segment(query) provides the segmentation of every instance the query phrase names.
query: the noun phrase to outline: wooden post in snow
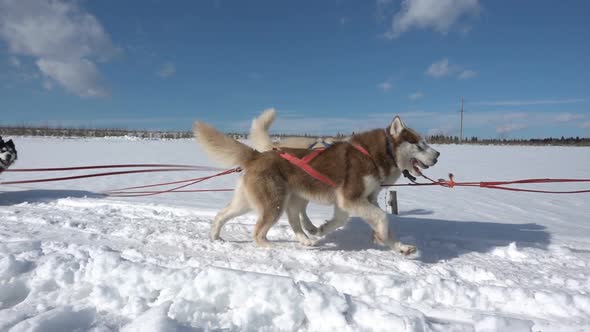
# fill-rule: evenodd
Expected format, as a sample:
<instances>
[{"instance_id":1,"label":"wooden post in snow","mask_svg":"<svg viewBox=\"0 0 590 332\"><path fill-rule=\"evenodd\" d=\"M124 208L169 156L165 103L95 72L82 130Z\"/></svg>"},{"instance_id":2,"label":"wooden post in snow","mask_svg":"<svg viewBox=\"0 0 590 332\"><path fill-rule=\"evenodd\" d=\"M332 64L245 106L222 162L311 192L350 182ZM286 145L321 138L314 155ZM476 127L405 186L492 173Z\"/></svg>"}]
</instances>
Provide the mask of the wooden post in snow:
<instances>
[{"instance_id":1,"label":"wooden post in snow","mask_svg":"<svg viewBox=\"0 0 590 332\"><path fill-rule=\"evenodd\" d=\"M398 209L397 196L397 192L393 190L389 191L389 202L388 202L391 208L391 213L397 215L399 214Z\"/></svg>"}]
</instances>

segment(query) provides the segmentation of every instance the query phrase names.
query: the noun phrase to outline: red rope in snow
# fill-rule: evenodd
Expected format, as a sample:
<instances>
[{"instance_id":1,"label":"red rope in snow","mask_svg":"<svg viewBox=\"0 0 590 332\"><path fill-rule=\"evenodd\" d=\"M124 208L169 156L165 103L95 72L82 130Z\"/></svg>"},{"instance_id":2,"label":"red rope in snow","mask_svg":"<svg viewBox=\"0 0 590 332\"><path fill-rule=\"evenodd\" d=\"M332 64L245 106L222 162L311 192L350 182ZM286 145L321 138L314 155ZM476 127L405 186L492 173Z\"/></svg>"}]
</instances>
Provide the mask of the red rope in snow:
<instances>
[{"instance_id":1,"label":"red rope in snow","mask_svg":"<svg viewBox=\"0 0 590 332\"><path fill-rule=\"evenodd\" d=\"M189 165L163 164L119 164L115 165L98 165L67 167L49 168L23 168L19 169L3 170L9 172L50 172L69 171L99 169L118 168L127 168L150 167L149 169L117 171L94 173L70 176L12 181L1 181L0 185L10 185L61 181L106 176L143 173L161 172L182 171L213 171L222 169L213 167ZM224 170L214 175L184 180L121 188L104 192L103 194L110 196L125 197L149 196L159 194L173 192L178 192L233 191L233 189L212 189L190 190L181 190L181 189L212 178L236 172L241 172L240 167L228 170ZM152 191L131 191L129 190L157 187L183 183L183 184L166 190Z\"/></svg>"},{"instance_id":2,"label":"red rope in snow","mask_svg":"<svg viewBox=\"0 0 590 332\"><path fill-rule=\"evenodd\" d=\"M8 185L34 183L61 181L104 176L144 173L180 171L213 171L222 169L213 167L189 165L161 164L120 164L116 165L98 165L52 168L37 168L5 169L4 172L49 172L115 168L127 168L152 167L147 169L105 172L62 177L0 182L0 185ZM457 187L475 187L522 192L559 194L567 194L590 193L590 190L553 191L547 190L539 190L508 187L508 185L521 184L564 183L573 183L590 182L590 179L570 179L538 178L504 181L460 182L454 182L453 174L449 174L449 179L432 180L418 170L419 174L430 181L430 183L419 183L405 184L383 185L384 186L428 186L437 185L450 188ZM211 178L242 171L239 167L209 176L176 181L121 188L104 192L105 195L121 197L130 197L149 196L158 194L175 192L179 193L200 192L220 192L233 191L233 189L214 189L182 190L187 187ZM165 190L153 190L135 191L133 190L158 187L177 184L181 185Z\"/></svg>"},{"instance_id":3,"label":"red rope in snow","mask_svg":"<svg viewBox=\"0 0 590 332\"><path fill-rule=\"evenodd\" d=\"M104 192L105 195L119 197L134 197L149 196L166 193L177 192L209 192L232 191L234 189L214 189L192 190L178 190L184 188L209 179L233 173L241 172L242 170L239 166L213 175L186 180L155 184L133 187L122 188ZM180 183L186 183L166 190L156 191L128 191L126 190L169 185Z\"/></svg>"},{"instance_id":4,"label":"red rope in snow","mask_svg":"<svg viewBox=\"0 0 590 332\"><path fill-rule=\"evenodd\" d=\"M590 190L557 191L526 189L520 188L506 187L507 185L520 184L560 183L571 183L590 182L590 179L571 179L537 178L507 181L458 182L454 182L453 174L449 174L449 180L441 179L435 181L420 172L421 176L431 181L431 183L421 183L403 184L385 185L388 186L428 186L437 185L450 188L457 187L476 187L492 189L513 191L538 193L563 194L590 193Z\"/></svg>"},{"instance_id":5,"label":"red rope in snow","mask_svg":"<svg viewBox=\"0 0 590 332\"><path fill-rule=\"evenodd\" d=\"M188 168L196 170L222 170L219 168L204 166L187 165L167 164L114 164L112 165L100 165L78 166L70 167L48 168L34 168L6 169L5 172L36 172L59 171L83 170L94 169L117 168L137 168L141 167L164 168Z\"/></svg>"},{"instance_id":6,"label":"red rope in snow","mask_svg":"<svg viewBox=\"0 0 590 332\"><path fill-rule=\"evenodd\" d=\"M182 168L162 168L158 169L144 169L140 170L120 171L111 172L95 173L74 176L58 177L39 179L34 179L14 181L6 181L0 182L0 185L4 185L25 184L32 183L53 182L95 177L127 174L144 173L160 172L183 171L193 171L192 169Z\"/></svg>"},{"instance_id":7,"label":"red rope in snow","mask_svg":"<svg viewBox=\"0 0 590 332\"><path fill-rule=\"evenodd\" d=\"M202 166L185 165L163 164L122 164L118 165L103 165L81 166L70 167L50 168L36 168L8 169L4 172L48 172L63 171L86 170L95 169L118 168L127 168L150 167L149 169L130 170L122 171L116 171L86 174L71 176L46 178L42 179L33 179L13 181L6 181L0 182L0 185L9 185L35 183L62 181L86 178L117 175L159 172L186 171L203 171L222 170L218 168Z\"/></svg>"}]
</instances>

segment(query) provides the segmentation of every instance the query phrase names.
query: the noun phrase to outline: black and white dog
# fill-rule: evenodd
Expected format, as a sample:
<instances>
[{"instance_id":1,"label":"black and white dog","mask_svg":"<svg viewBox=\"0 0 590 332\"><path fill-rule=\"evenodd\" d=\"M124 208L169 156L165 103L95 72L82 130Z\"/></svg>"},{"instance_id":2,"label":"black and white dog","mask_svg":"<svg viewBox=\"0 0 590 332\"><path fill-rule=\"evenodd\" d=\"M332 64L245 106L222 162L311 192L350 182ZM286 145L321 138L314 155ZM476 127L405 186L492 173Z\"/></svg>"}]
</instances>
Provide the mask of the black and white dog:
<instances>
[{"instance_id":1,"label":"black and white dog","mask_svg":"<svg viewBox=\"0 0 590 332\"><path fill-rule=\"evenodd\" d=\"M0 135L0 173L12 165L17 158L17 152L14 144L12 140L4 141Z\"/></svg>"}]
</instances>

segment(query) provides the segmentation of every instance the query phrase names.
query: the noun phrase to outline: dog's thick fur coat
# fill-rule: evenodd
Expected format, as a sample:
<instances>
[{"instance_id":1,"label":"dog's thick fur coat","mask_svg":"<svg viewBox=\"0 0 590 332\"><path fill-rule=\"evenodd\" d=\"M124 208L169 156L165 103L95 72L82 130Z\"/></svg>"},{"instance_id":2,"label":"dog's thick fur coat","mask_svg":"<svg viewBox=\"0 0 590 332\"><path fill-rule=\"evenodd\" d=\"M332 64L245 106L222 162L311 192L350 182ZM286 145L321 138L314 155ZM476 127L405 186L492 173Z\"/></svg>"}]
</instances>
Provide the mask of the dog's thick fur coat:
<instances>
[{"instance_id":1,"label":"dog's thick fur coat","mask_svg":"<svg viewBox=\"0 0 590 332\"><path fill-rule=\"evenodd\" d=\"M299 149L310 149L309 142L298 140L282 140L277 143L273 143L270 138L269 132L270 126L273 123L276 116L276 111L272 108L266 110L258 117L253 120L250 129L250 142L255 149L261 152L277 149L292 154L298 155L302 153L307 154L312 152L308 150L303 152ZM302 226L308 234L316 236L321 236L325 234L325 229L335 229L345 221L339 220L340 216L337 206L335 208L333 218L329 220L319 228L314 225L309 218L306 212L307 202L299 206L303 209L299 213ZM388 184L396 183L402 172L398 169L391 172L390 176L384 182ZM378 207L377 198L379 190L370 197L371 202ZM324 148L333 144L333 141L326 146L320 146L319 148ZM311 145L313 149L318 147ZM338 225L335 227L330 224Z\"/></svg>"},{"instance_id":2,"label":"dog's thick fur coat","mask_svg":"<svg viewBox=\"0 0 590 332\"><path fill-rule=\"evenodd\" d=\"M338 219L345 223L349 215L361 217L373 228L377 241L405 254L412 253L417 249L413 246L402 244L389 234L389 223L385 212L370 202L370 197L380 190L381 183L400 167L412 171L416 160L424 167L435 165L438 154L435 150L406 153L409 148L399 149L405 144L415 145L420 144L421 139L415 132L405 126L397 116L387 130L378 129L354 135L349 142L362 146L371 156L366 156L350 144L343 142L335 143L310 162L310 166L327 177L337 185L335 189L311 177L301 169L285 160L275 151L260 152L223 134L207 124L196 122L193 128L196 138L206 152L214 159L226 166L240 165L244 170L244 174L240 179L231 203L217 214L211 233L212 239L220 239L221 228L230 219L254 209L258 214L253 238L259 246L270 246L266 236L268 231L286 210L289 222L300 242L305 245L311 244L301 227L298 215L302 205L308 200L326 204L335 204L338 208ZM305 149L295 153L298 158L306 155L309 151Z\"/></svg>"}]
</instances>

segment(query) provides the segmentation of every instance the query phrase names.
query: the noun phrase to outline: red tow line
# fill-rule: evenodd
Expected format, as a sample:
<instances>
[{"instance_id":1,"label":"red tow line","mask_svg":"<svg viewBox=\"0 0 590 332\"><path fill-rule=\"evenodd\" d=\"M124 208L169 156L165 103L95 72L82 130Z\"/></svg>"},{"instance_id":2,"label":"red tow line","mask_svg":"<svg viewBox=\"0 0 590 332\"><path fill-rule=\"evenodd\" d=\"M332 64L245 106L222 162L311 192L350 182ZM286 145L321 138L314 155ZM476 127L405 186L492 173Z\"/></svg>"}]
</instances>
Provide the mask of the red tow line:
<instances>
[{"instance_id":1,"label":"red tow line","mask_svg":"<svg viewBox=\"0 0 590 332\"><path fill-rule=\"evenodd\" d=\"M149 196L166 193L175 192L219 192L232 191L235 189L213 189L191 190L179 190L181 189L195 184L212 178L242 171L240 167L234 168L220 172L213 175L185 180L154 184L131 187L121 188L104 192L103 194L110 196L123 197L134 197ZM175 184L178 184L183 182L184 184L165 190L155 191L128 191L130 190L157 187Z\"/></svg>"},{"instance_id":2,"label":"red tow line","mask_svg":"<svg viewBox=\"0 0 590 332\"><path fill-rule=\"evenodd\" d=\"M234 189L206 189L188 190L184 188L212 178L242 171L239 167L227 170L223 170L219 168L203 166L167 164L120 164L118 165L99 165L53 168L39 168L7 169L3 172L48 172L116 168L143 168L130 170L95 173L72 176L0 182L0 185L7 185L61 181L104 176L143 173L181 171L221 171L213 175L183 180L115 189L103 192L104 195L120 197L131 197L150 196L165 193L224 192L231 191ZM449 174L449 179L434 180L423 174L419 169L414 169L420 176L430 181L430 183L417 183L414 178L409 180L414 183L406 184L382 185L386 186L431 186L436 185L449 188L460 187L475 187L522 192L558 194L567 194L590 193L590 190L556 191L526 189L509 187L506 185L523 184L560 183L573 183L590 182L590 179L565 179L537 178L507 181L459 182L455 182L453 174ZM314 153L297 161L306 164L318 154ZM136 190L165 186L178 185L172 188L164 190Z\"/></svg>"},{"instance_id":3,"label":"red tow line","mask_svg":"<svg viewBox=\"0 0 590 332\"><path fill-rule=\"evenodd\" d=\"M590 179L563 179L541 178L524 179L520 180L506 181L470 182L455 182L453 173L449 173L449 180L441 179L436 181L423 174L416 166L414 169L418 174L432 182L430 183L418 183L411 179L412 184L401 184L387 185L390 186L424 186L437 185L449 188L458 187L476 187L503 190L522 192L524 192L558 194L567 194L590 193L590 190L560 191L537 190L508 187L505 185L520 184L558 183L590 182Z\"/></svg>"},{"instance_id":4,"label":"red tow line","mask_svg":"<svg viewBox=\"0 0 590 332\"><path fill-rule=\"evenodd\" d=\"M35 183L61 181L95 177L128 174L160 172L183 171L203 171L220 170L219 168L187 165L161 164L123 164L121 165L101 165L81 166L71 167L49 168L36 168L8 169L4 172L42 172L65 171L114 168L137 168L142 167L143 169L136 170L116 171L96 173L87 174L72 176L37 179L33 179L14 181L6 181L0 182L0 185L9 185ZM148 169L144 168L146 167L151 167Z\"/></svg>"},{"instance_id":5,"label":"red tow line","mask_svg":"<svg viewBox=\"0 0 590 332\"><path fill-rule=\"evenodd\" d=\"M99 169L118 168L144 168L137 170L113 171L72 176L22 180L16 181L6 181L0 182L0 185L7 185L50 182L105 176L144 173L160 172L183 171L218 171L223 169L212 167L188 165L164 164L119 164L115 165L98 165L52 168L27 168L3 170L7 172L50 172L69 171ZM161 183L134 187L121 188L104 192L102 193L109 196L130 197L147 196L170 192L194 192L217 191L232 191L233 189L178 190L186 187L214 177L241 171L240 167L228 170L224 170L214 175L185 180ZM167 190L151 191L129 191L127 190L163 186L180 183L186 183L184 184Z\"/></svg>"}]
</instances>

